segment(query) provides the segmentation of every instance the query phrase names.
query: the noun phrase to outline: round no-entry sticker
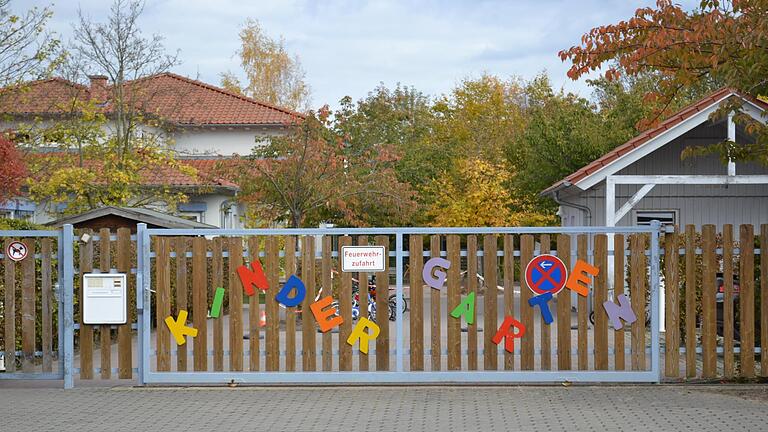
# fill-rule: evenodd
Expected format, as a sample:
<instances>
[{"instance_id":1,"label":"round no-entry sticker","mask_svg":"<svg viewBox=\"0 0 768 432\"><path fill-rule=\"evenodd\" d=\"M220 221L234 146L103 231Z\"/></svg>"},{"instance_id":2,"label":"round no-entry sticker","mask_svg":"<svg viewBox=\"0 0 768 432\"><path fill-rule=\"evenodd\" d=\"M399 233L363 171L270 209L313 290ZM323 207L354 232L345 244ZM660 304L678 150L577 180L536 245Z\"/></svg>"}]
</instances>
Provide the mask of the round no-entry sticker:
<instances>
[{"instance_id":1,"label":"round no-entry sticker","mask_svg":"<svg viewBox=\"0 0 768 432\"><path fill-rule=\"evenodd\" d=\"M19 241L14 241L8 244L6 251L6 256L13 261L20 261L24 259L28 254L28 250L27 246L23 243Z\"/></svg>"},{"instance_id":2,"label":"round no-entry sticker","mask_svg":"<svg viewBox=\"0 0 768 432\"><path fill-rule=\"evenodd\" d=\"M555 256L547 254L543 254L536 257L527 264L525 272L525 279L527 284L532 291L537 294L541 294L550 293L554 295L564 288L567 278L567 271L563 262Z\"/></svg>"}]
</instances>

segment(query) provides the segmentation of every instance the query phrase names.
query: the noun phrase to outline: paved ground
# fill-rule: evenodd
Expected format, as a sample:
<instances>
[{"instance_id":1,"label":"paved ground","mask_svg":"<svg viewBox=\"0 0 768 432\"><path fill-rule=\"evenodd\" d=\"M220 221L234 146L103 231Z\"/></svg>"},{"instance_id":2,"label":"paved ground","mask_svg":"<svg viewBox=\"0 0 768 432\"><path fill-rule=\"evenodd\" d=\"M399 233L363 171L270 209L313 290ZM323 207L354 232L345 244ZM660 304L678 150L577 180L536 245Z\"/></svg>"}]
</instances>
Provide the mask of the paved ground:
<instances>
[{"instance_id":1,"label":"paved ground","mask_svg":"<svg viewBox=\"0 0 768 432\"><path fill-rule=\"evenodd\" d=\"M667 430L765 430L768 426L768 400L765 386L683 386L679 385L600 387L575 386L569 387L408 387L256 388L80 388L68 391L51 388L26 388L17 385L0 387L0 406L4 406L3 430L66 431L216 430L221 431L330 431L349 430L372 431L506 431L535 430L552 431L609 430L652 431Z\"/></svg>"}]
</instances>

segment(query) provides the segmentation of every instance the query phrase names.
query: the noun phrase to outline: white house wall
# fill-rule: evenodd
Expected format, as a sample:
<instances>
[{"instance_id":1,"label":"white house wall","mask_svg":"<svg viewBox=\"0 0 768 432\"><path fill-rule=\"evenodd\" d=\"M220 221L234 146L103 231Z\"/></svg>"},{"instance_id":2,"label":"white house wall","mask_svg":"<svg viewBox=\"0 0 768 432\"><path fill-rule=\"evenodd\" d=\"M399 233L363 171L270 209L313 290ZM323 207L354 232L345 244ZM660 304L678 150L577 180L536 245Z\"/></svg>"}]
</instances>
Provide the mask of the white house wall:
<instances>
[{"instance_id":1,"label":"white house wall","mask_svg":"<svg viewBox=\"0 0 768 432\"><path fill-rule=\"evenodd\" d=\"M265 139L279 135L280 131L275 129L257 130L219 129L212 130L202 129L182 130L174 134L175 148L182 155L217 155L230 156L235 154L248 155L256 145L263 144Z\"/></svg>"},{"instance_id":2,"label":"white house wall","mask_svg":"<svg viewBox=\"0 0 768 432\"><path fill-rule=\"evenodd\" d=\"M625 226L633 224L635 210L677 210L679 225L694 224L699 227L705 224L713 224L720 227L724 224L750 224L757 225L768 223L768 185L656 185L653 190L635 205L616 225ZM708 144L722 141L726 135L726 124L722 122L714 125L706 124L693 130L617 173L619 175L659 175L663 174L678 175L725 175L728 169L716 156L698 157L681 160L680 153L687 146ZM587 206L591 209L591 225L605 225L605 181L583 192L572 186L567 193L561 193L561 200ZM587 223L582 211L569 207L561 207L562 225L582 225ZM621 185L616 185L616 209L620 208L642 185ZM739 164L735 167L737 175L768 174L768 168L753 164ZM749 139L738 131L737 142L745 142Z\"/></svg>"}]
</instances>

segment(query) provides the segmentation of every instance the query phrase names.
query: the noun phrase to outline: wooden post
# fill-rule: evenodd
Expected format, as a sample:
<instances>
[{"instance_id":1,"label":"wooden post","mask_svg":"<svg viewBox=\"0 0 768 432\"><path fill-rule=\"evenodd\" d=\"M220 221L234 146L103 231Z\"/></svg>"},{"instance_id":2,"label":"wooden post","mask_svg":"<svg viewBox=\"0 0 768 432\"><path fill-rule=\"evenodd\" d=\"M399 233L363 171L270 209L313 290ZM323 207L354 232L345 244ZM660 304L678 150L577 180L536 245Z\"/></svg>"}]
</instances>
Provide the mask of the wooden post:
<instances>
[{"instance_id":1,"label":"wooden post","mask_svg":"<svg viewBox=\"0 0 768 432\"><path fill-rule=\"evenodd\" d=\"M155 239L155 251L156 257L155 261L156 285L156 334L157 356L157 371L162 372L170 371L170 331L165 323L165 318L170 315L170 267L169 263L170 255L169 242L167 237L157 236Z\"/></svg>"},{"instance_id":2,"label":"wooden post","mask_svg":"<svg viewBox=\"0 0 768 432\"><path fill-rule=\"evenodd\" d=\"M368 299L368 273L359 273L359 307L360 317L368 317L368 308L369 304ZM369 371L369 354L361 352L359 352L359 371ZM358 245L363 246L368 246L368 238L365 234L358 237ZM340 341L340 343L345 343L345 341Z\"/></svg>"},{"instance_id":3,"label":"wooden post","mask_svg":"<svg viewBox=\"0 0 768 432\"><path fill-rule=\"evenodd\" d=\"M286 371L296 371L296 325L297 307L286 308ZM296 237L292 236L287 236L285 242L285 272L286 276L294 275L297 273L296 262ZM251 311L251 315L255 321L256 334L258 335L258 297L255 301L256 304L255 311ZM258 351L258 342L255 343ZM258 370L258 360L257 362L256 370ZM255 342L251 341L252 347ZM254 308L252 300L251 307ZM252 298L259 296L253 296Z\"/></svg>"},{"instance_id":4,"label":"wooden post","mask_svg":"<svg viewBox=\"0 0 768 432\"><path fill-rule=\"evenodd\" d=\"M193 342L193 362L195 371L207 371L208 367L207 358L207 259L207 243L205 237L195 237L192 242L193 244L192 269L193 325L198 331L198 335L194 338L190 338Z\"/></svg>"},{"instance_id":5,"label":"wooden post","mask_svg":"<svg viewBox=\"0 0 768 432\"><path fill-rule=\"evenodd\" d=\"M631 364L632 370L645 370L645 304L646 306L645 294L647 289L646 284L646 275L645 236L638 234L630 235L630 265L631 269L630 292L630 298L635 315L637 318L631 325Z\"/></svg>"},{"instance_id":6,"label":"wooden post","mask_svg":"<svg viewBox=\"0 0 768 432\"><path fill-rule=\"evenodd\" d=\"M504 306L505 316L515 316L514 305L514 244L512 235L504 235L504 256L503 260L504 280ZM514 353L504 352L504 370L514 370ZM542 346L542 369L546 370L550 368L546 363L544 351L544 346ZM542 338L544 338L544 329L542 326Z\"/></svg>"},{"instance_id":7,"label":"wooden post","mask_svg":"<svg viewBox=\"0 0 768 432\"><path fill-rule=\"evenodd\" d=\"M321 264L322 268L322 291L321 298L332 294L332 242L331 236L326 235L322 237L322 260ZM333 351L332 349L333 343L331 330L322 334L322 367L323 371L332 371L333 367ZM351 347L345 343L346 339L339 335L339 349L341 358L341 351L348 347L351 356ZM339 252L342 245L346 245L347 241L343 237L339 237ZM341 270L341 256L339 256L339 270ZM340 314L344 318L345 322L351 319ZM337 312L341 314L341 310Z\"/></svg>"},{"instance_id":8,"label":"wooden post","mask_svg":"<svg viewBox=\"0 0 768 432\"><path fill-rule=\"evenodd\" d=\"M36 297L35 293L36 289L35 253L36 247L34 238L22 239L28 250L28 256L21 261L22 279L21 283L22 293L21 315L22 337L22 371L27 372L32 372L34 368L34 356L36 349Z\"/></svg>"},{"instance_id":9,"label":"wooden post","mask_svg":"<svg viewBox=\"0 0 768 432\"><path fill-rule=\"evenodd\" d=\"M212 239L212 283L211 290L214 295L218 287L224 288L224 273L223 244L226 239L222 237L216 237ZM222 311L219 318L213 320L213 370L219 372L224 370L224 321L223 317L224 313L222 303Z\"/></svg>"},{"instance_id":10,"label":"wooden post","mask_svg":"<svg viewBox=\"0 0 768 432\"><path fill-rule=\"evenodd\" d=\"M679 368L679 349L680 345L679 324L679 274L678 261L679 255L678 236L675 227L675 232L665 234L665 330L665 343L666 347L665 354L665 376L672 378L678 378L680 373Z\"/></svg>"},{"instance_id":11,"label":"wooden post","mask_svg":"<svg viewBox=\"0 0 768 432\"><path fill-rule=\"evenodd\" d=\"M254 294L248 297L249 303L249 371L256 372L260 370L260 313L261 309L260 304L261 290L255 290ZM287 365L286 370L296 370L294 369L289 369L290 365L295 365L295 345L289 347L290 342L294 341L295 335L290 333L288 329L291 322L295 327L295 319L289 322L289 319L294 317L295 313L289 312L286 321L286 359ZM260 244L261 238L257 236L251 236L248 240L248 244L249 264L259 260ZM295 250L295 237L288 237L286 244L286 266L295 272L295 254L292 254L288 251Z\"/></svg>"},{"instance_id":12,"label":"wooden post","mask_svg":"<svg viewBox=\"0 0 768 432\"><path fill-rule=\"evenodd\" d=\"M761 377L768 377L768 224L761 225L760 252L760 266L761 298L760 314L761 330Z\"/></svg>"},{"instance_id":13,"label":"wooden post","mask_svg":"<svg viewBox=\"0 0 768 432\"><path fill-rule=\"evenodd\" d=\"M6 372L15 372L16 354L16 327L15 323L16 319L16 282L15 273L16 263L9 259L4 259L4 284L5 288L4 319L4 357ZM9 246L15 239L10 238L6 238L3 251L7 251ZM80 307L80 316L82 316L82 301L79 301ZM81 344L83 338L82 329L80 332ZM78 297L82 300L82 288ZM60 244L59 247L64 247Z\"/></svg>"},{"instance_id":14,"label":"wooden post","mask_svg":"<svg viewBox=\"0 0 768 432\"><path fill-rule=\"evenodd\" d=\"M546 324L542 315L541 324L541 370L552 370L552 349L551 324ZM550 244L551 240L549 234L542 234L540 237L540 254L550 254ZM526 270L522 267L521 272L522 273ZM525 278L522 276L521 280Z\"/></svg>"},{"instance_id":15,"label":"wooden post","mask_svg":"<svg viewBox=\"0 0 768 432\"><path fill-rule=\"evenodd\" d=\"M715 229L714 225L709 224L702 226L703 275L702 273L702 338L703 369L702 377L707 379L714 378L716 373L716 361L717 357L716 348L716 313L715 306L716 274L715 237Z\"/></svg>"},{"instance_id":16,"label":"wooden post","mask_svg":"<svg viewBox=\"0 0 768 432\"><path fill-rule=\"evenodd\" d=\"M453 234L447 236L447 257L451 264L447 271L447 314L459 305L460 301L460 272L461 268L460 251L460 239L458 235ZM447 318L447 326L448 370L461 370L461 321L448 315Z\"/></svg>"},{"instance_id":17,"label":"wooden post","mask_svg":"<svg viewBox=\"0 0 768 432\"><path fill-rule=\"evenodd\" d=\"M186 257L187 249L187 237L180 236L175 238L176 266L176 303L175 314L177 317L179 311L188 309L187 261ZM187 371L188 367L187 350L187 344L177 345L177 371ZM118 266L120 261L120 246L121 233L118 229Z\"/></svg>"},{"instance_id":18,"label":"wooden post","mask_svg":"<svg viewBox=\"0 0 768 432\"><path fill-rule=\"evenodd\" d=\"M441 357L442 359L441 346L441 292L430 287L431 319L431 371L437 371L441 370ZM440 257L440 235L432 235L430 238L430 258Z\"/></svg>"},{"instance_id":19,"label":"wooden post","mask_svg":"<svg viewBox=\"0 0 768 432\"><path fill-rule=\"evenodd\" d=\"M243 305L243 287L238 275L237 270L243 263L243 239L239 237L234 237L229 239L229 260L228 264L229 270L228 280L229 284L229 337L230 359L230 371L243 371L243 321L242 317Z\"/></svg>"},{"instance_id":20,"label":"wooden post","mask_svg":"<svg viewBox=\"0 0 768 432\"><path fill-rule=\"evenodd\" d=\"M92 237L85 243L80 243L80 289L79 294L80 316L80 330L79 334L80 340L80 357L81 361L80 376L81 379L93 379L93 326L83 324L83 296L84 292L83 287L83 274L92 272L93 268L93 242ZM80 234L94 235L90 229L84 229ZM8 363L6 358L6 364Z\"/></svg>"},{"instance_id":21,"label":"wooden post","mask_svg":"<svg viewBox=\"0 0 768 432\"><path fill-rule=\"evenodd\" d=\"M533 370L534 366L535 335L534 318L534 309L528 305L528 300L534 296L524 277L521 278L520 301L520 313L522 324L526 327L526 331L521 340L521 370ZM523 272L533 258L534 246L534 236L527 234L521 236L521 268Z\"/></svg>"},{"instance_id":22,"label":"wooden post","mask_svg":"<svg viewBox=\"0 0 768 432\"><path fill-rule=\"evenodd\" d=\"M375 241L377 245L385 247L384 271L376 274L376 305L377 323L380 328L380 332L379 336L376 340L376 366L378 371L389 371L389 349L390 345L389 338L389 321L388 317L389 275L389 238L386 236L376 236Z\"/></svg>"},{"instance_id":23,"label":"wooden post","mask_svg":"<svg viewBox=\"0 0 768 432\"><path fill-rule=\"evenodd\" d=\"M741 350L740 354L742 369L742 376L746 378L753 378L755 374L754 350L755 346L754 323L754 303L755 299L754 290L754 231L752 225L740 225L740 255L741 259L740 266L740 324Z\"/></svg>"},{"instance_id":24,"label":"wooden post","mask_svg":"<svg viewBox=\"0 0 768 432\"><path fill-rule=\"evenodd\" d=\"M571 370L572 366L571 355L571 295L569 290L557 296L557 346L558 370ZM559 234L557 238L557 250L558 256L563 262L569 271L571 267L570 260L570 236L565 234Z\"/></svg>"},{"instance_id":25,"label":"wooden post","mask_svg":"<svg viewBox=\"0 0 768 432\"><path fill-rule=\"evenodd\" d=\"M101 379L111 379L111 325L101 325L99 329L100 337ZM111 269L110 232L110 228L102 228L100 231L100 244L99 248L100 270L103 273L109 273Z\"/></svg>"},{"instance_id":26,"label":"wooden post","mask_svg":"<svg viewBox=\"0 0 768 432\"><path fill-rule=\"evenodd\" d=\"M723 302L723 344L724 378L733 378L735 369L734 348L734 310L733 306L734 300L733 267L733 226L727 223L723 228L723 281L724 285Z\"/></svg>"},{"instance_id":27,"label":"wooden post","mask_svg":"<svg viewBox=\"0 0 768 432\"><path fill-rule=\"evenodd\" d=\"M686 289L685 308L686 314L685 318L686 352L686 377L691 378L697 376L696 353L696 258L695 246L696 234L695 225L687 225L685 233L685 263L686 279L685 283Z\"/></svg>"},{"instance_id":28,"label":"wooden post","mask_svg":"<svg viewBox=\"0 0 768 432\"><path fill-rule=\"evenodd\" d=\"M577 316L577 342L578 366L579 370L587 370L588 368L588 300L586 296L578 295L577 298L578 309ZM578 259L588 263L588 237L585 233L577 236L577 253Z\"/></svg>"},{"instance_id":29,"label":"wooden post","mask_svg":"<svg viewBox=\"0 0 768 432\"><path fill-rule=\"evenodd\" d=\"M352 331L352 273L348 272L343 272L341 276L341 286L339 303L340 309L339 314L344 320L339 329L339 345L340 349L339 366L339 371L348 371L352 370L352 346L346 343ZM343 236L339 238L339 253L342 246L350 246L353 239L349 236ZM327 291L323 294L331 296L331 286L329 285Z\"/></svg>"},{"instance_id":30,"label":"wooden post","mask_svg":"<svg viewBox=\"0 0 768 432\"><path fill-rule=\"evenodd\" d=\"M302 276L301 278L305 285L307 291L306 296L302 304L302 371L316 371L316 328L310 308L310 304L314 301L315 294L314 251L314 237L305 235L302 239L301 257L302 263Z\"/></svg>"},{"instance_id":31,"label":"wooden post","mask_svg":"<svg viewBox=\"0 0 768 432\"><path fill-rule=\"evenodd\" d=\"M131 261L134 254L132 247L130 228L118 228L117 233L117 246L116 250L117 258L117 270L118 272L127 274L127 279L128 285L127 289L128 299L133 299L135 303L136 291L136 276L131 273ZM118 377L121 379L131 379L133 359L132 354L132 331L131 327L136 315L134 310L128 310L128 323L118 326ZM184 363L186 371L186 343L184 346Z\"/></svg>"},{"instance_id":32,"label":"wooden post","mask_svg":"<svg viewBox=\"0 0 768 432\"><path fill-rule=\"evenodd\" d=\"M420 235L410 235L409 240L410 288L410 371L424 371L424 356L423 297L424 299L422 272L423 268L423 237ZM362 307L362 299L365 294L360 290L360 316L365 316Z\"/></svg>"},{"instance_id":33,"label":"wooden post","mask_svg":"<svg viewBox=\"0 0 768 432\"><path fill-rule=\"evenodd\" d=\"M478 271L477 248L477 238L474 234L467 236L467 263L468 261L467 273L468 293L474 293L476 305L479 300L478 285L478 281L477 277ZM477 307L475 307L473 319L473 324L468 325L468 370L478 370L478 343L477 330L478 326L477 319Z\"/></svg>"},{"instance_id":34,"label":"wooden post","mask_svg":"<svg viewBox=\"0 0 768 432\"><path fill-rule=\"evenodd\" d=\"M616 297L625 292L625 238L623 234L614 234L614 272L613 276L614 286L614 299L611 300L616 302ZM618 330L614 329L614 367L616 371L625 370L626 361L625 358L625 330L626 326Z\"/></svg>"},{"instance_id":35,"label":"wooden post","mask_svg":"<svg viewBox=\"0 0 768 432\"><path fill-rule=\"evenodd\" d=\"M498 327L497 306L497 239L495 235L490 234L484 235L483 242L483 273L485 280L484 311L484 370L498 370L498 349L497 345L493 343L492 339L496 332Z\"/></svg>"},{"instance_id":36,"label":"wooden post","mask_svg":"<svg viewBox=\"0 0 768 432\"><path fill-rule=\"evenodd\" d=\"M593 311L595 319L594 330L594 361L596 370L608 370L608 329L607 316L603 304L608 300L607 296L608 290L608 262L607 247L608 239L606 234L598 234L595 237L594 251L595 259L594 265L600 270L595 280L594 289L594 300ZM623 252L621 251L614 251L617 253Z\"/></svg>"},{"instance_id":37,"label":"wooden post","mask_svg":"<svg viewBox=\"0 0 768 432\"><path fill-rule=\"evenodd\" d=\"M279 306L275 298L280 289L279 282L279 247L278 238L274 236L269 236L266 240L266 262L265 271L269 287L265 296L266 326L266 371L279 371L280 366L279 345L279 332L280 328L279 311ZM311 313L308 307L304 310L304 325L311 323ZM307 293L307 299L314 300L314 283L312 283L312 291ZM304 250L305 253L309 253L312 260L314 251L312 247L308 250ZM314 343L312 348L312 370L314 370ZM308 284L308 280L304 279L305 284ZM314 332L314 326L312 326L312 331ZM314 333L312 335L314 341Z\"/></svg>"}]
</instances>

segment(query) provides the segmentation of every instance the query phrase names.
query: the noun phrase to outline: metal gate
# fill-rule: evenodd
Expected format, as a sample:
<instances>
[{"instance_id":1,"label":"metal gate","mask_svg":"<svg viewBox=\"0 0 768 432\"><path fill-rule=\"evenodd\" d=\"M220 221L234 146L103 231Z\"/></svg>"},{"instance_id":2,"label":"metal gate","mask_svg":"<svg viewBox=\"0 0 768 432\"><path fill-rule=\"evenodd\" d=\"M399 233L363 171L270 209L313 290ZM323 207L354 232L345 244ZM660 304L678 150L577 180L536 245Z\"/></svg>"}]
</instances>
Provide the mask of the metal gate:
<instances>
[{"instance_id":1,"label":"metal gate","mask_svg":"<svg viewBox=\"0 0 768 432\"><path fill-rule=\"evenodd\" d=\"M63 379L65 388L71 388L73 384L73 231L72 225L66 225L59 231L35 230L0 230L2 249L0 253L0 267L2 292L0 320L3 324L2 356L5 370L0 375L0 380L7 379ZM7 253L12 249L11 256Z\"/></svg>"},{"instance_id":2,"label":"metal gate","mask_svg":"<svg viewBox=\"0 0 768 432\"><path fill-rule=\"evenodd\" d=\"M352 383L631 382L660 382L659 349L659 223L650 226L622 227L494 228L415 228L212 230L149 229L141 223L137 231L138 275L139 380L144 384L177 383L278 383L305 384ZM579 262L593 265L600 273L589 279L586 297L566 288L549 304L553 317L549 323L528 300L534 296L523 275L527 264L539 254L557 255L572 273ZM386 268L373 274L340 272L340 248L353 245L384 245L386 252ZM603 301L614 301L622 292L628 295L637 319L620 330L610 328ZM357 341L348 339L366 315L366 301L377 306L375 324L381 330L365 354ZM313 302L330 295L342 323L326 333L318 332L318 322L309 310ZM286 307L274 299L292 274L304 283L306 294L300 304ZM424 261L437 256L449 260L444 285L433 289L424 281ZM266 278L265 291L244 286L237 269L243 265L253 273L256 256ZM512 337L514 349L505 350L507 335L501 329L509 316L526 328L522 337ZM196 337L180 334L180 345L168 327L175 322L197 332ZM473 314L450 314L470 296L475 296ZM364 294L375 284L376 299Z\"/></svg>"}]
</instances>

